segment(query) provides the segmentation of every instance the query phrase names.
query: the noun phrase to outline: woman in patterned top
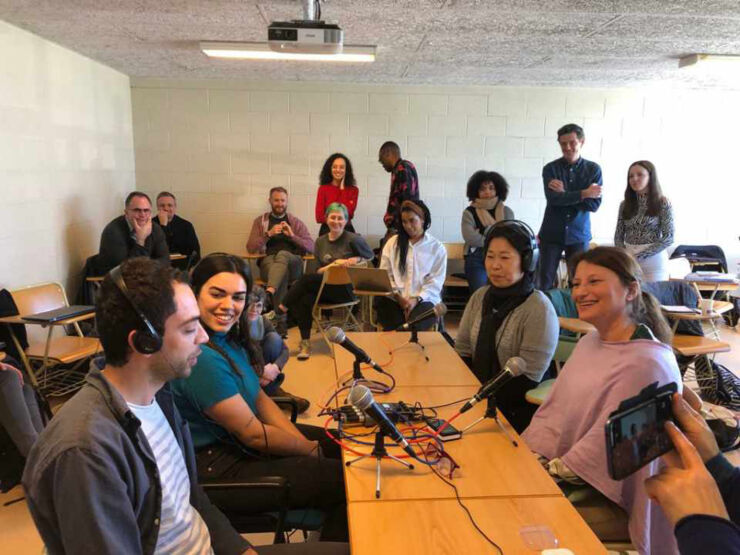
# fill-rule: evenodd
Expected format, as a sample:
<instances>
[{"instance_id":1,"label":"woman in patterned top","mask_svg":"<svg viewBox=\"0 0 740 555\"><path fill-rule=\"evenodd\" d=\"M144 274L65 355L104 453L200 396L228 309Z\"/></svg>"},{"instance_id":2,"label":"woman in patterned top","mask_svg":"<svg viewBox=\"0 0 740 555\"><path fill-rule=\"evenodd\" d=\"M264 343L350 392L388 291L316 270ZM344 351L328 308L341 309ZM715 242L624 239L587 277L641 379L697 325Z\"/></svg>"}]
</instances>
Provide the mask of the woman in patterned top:
<instances>
[{"instance_id":1,"label":"woman in patterned top","mask_svg":"<svg viewBox=\"0 0 740 555\"><path fill-rule=\"evenodd\" d=\"M633 163L628 170L628 184L625 191L625 199L620 205L614 241L615 245L625 249L636 258L643 272L645 282L668 280L667 262L669 258L666 249L673 243L674 231L673 212L670 202L662 193L654 164L644 159Z\"/></svg>"}]
</instances>

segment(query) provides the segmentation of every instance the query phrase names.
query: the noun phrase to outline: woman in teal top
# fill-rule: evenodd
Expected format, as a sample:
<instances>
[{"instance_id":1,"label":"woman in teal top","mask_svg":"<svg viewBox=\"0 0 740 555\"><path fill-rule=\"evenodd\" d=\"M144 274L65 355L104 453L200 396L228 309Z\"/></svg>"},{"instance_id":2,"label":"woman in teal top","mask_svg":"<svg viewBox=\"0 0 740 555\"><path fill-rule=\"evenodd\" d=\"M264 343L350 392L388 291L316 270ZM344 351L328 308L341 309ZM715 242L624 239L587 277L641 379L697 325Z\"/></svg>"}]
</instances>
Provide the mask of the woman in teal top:
<instances>
[{"instance_id":1,"label":"woman in teal top","mask_svg":"<svg viewBox=\"0 0 740 555\"><path fill-rule=\"evenodd\" d=\"M252 282L248 265L237 256L217 254L202 259L192 271L191 283L199 305L202 323L210 337L189 377L172 382L177 407L189 423L196 449L199 478L221 478L239 481L278 475L285 476L290 483L289 502L291 508L318 508L326 514L321 539L327 541L347 541L346 501L339 447L319 427L293 424L260 387L259 379L264 365L259 346L249 338L245 305ZM274 498L251 497L232 500L237 511L259 513L277 509Z\"/></svg>"}]
</instances>

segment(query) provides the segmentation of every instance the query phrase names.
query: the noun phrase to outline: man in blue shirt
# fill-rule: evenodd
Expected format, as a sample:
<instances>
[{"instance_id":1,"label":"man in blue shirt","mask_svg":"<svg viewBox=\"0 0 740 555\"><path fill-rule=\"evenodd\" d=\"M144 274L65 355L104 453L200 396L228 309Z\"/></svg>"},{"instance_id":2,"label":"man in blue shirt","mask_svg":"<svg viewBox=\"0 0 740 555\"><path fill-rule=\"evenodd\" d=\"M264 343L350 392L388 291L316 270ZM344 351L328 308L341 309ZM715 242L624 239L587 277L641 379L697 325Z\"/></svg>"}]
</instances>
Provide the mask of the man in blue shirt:
<instances>
[{"instance_id":1,"label":"man in blue shirt","mask_svg":"<svg viewBox=\"0 0 740 555\"><path fill-rule=\"evenodd\" d=\"M539 234L540 254L537 284L539 289L546 290L553 287L560 258L564 250L567 260L576 253L587 249L591 237L589 213L597 211L601 203L602 185L602 174L600 166L596 163L582 158L580 152L585 140L584 130L576 124L568 124L558 129L558 142L564 157L553 161L544 166L542 174L547 205Z\"/></svg>"}]
</instances>

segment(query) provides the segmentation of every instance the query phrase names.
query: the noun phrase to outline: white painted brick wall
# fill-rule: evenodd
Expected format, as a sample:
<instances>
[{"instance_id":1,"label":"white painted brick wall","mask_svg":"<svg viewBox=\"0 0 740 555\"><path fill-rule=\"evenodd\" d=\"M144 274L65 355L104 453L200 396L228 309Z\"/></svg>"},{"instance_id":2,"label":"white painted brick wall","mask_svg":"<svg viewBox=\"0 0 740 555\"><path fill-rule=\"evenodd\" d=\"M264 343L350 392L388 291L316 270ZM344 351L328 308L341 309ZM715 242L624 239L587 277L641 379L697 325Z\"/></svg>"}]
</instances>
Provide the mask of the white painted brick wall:
<instances>
[{"instance_id":1,"label":"white painted brick wall","mask_svg":"<svg viewBox=\"0 0 740 555\"><path fill-rule=\"evenodd\" d=\"M334 151L345 152L351 159L361 193L354 226L374 241L381 231L390 178L377 162L378 147L386 140L395 140L419 171L422 196L433 209L433 231L446 241L460 241L460 213L466 205L465 186L469 175L480 168L502 172L511 185L508 203L518 216L538 230L546 203L541 178L541 166L560 155L555 131L570 121L584 126L587 136L583 155L602 164L606 189L601 209L591 217L595 241L611 242L619 203L623 197L628 164L643 157L656 162L665 192L673 202L676 214L678 243L720 243L733 262L740 254L737 244L735 167L736 131L740 124L740 93L607 89L440 87L389 87L303 83L236 83L209 89L200 82L172 84L138 80L132 89L137 186L154 194L165 187L184 197L180 213L195 222L206 250L234 250L242 253L252 219L266 208L267 191L278 184L289 189L291 210L305 221L314 234L318 229L313 214L318 175L327 156ZM10 140L0 158L16 165L21 148ZM49 147L58 164L68 164L71 153ZM87 149L89 164L101 157L98 148Z\"/></svg>"},{"instance_id":2,"label":"white painted brick wall","mask_svg":"<svg viewBox=\"0 0 740 555\"><path fill-rule=\"evenodd\" d=\"M0 269L0 288L12 289L47 281L59 281L65 286L70 300L74 300L85 259L98 251L101 230L114 217L122 213L124 196L135 187L131 95L135 94L141 108L137 130L140 143L147 146L143 157L141 180L152 185L160 181L168 182L167 173L146 171L147 166L175 171L185 169L186 153L200 144L208 152L208 135L194 134L191 139L176 143L178 151L171 151L170 127L156 129L149 126L155 114L168 114L170 90L132 90L127 76L37 36L0 21L0 65L3 69L0 88L0 192L0 250L4 259ZM178 105L198 95L184 90L172 95ZM205 108L199 113L207 114L207 95L200 98Z\"/></svg>"}]
</instances>

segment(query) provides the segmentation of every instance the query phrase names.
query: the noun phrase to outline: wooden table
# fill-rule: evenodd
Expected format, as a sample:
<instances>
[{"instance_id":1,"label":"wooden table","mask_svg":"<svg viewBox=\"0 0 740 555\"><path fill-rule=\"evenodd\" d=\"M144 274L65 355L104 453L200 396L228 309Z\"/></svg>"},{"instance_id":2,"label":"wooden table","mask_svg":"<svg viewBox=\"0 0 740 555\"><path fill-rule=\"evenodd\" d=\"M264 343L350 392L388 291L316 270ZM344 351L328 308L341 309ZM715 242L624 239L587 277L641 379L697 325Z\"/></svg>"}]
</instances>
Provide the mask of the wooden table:
<instances>
[{"instance_id":1,"label":"wooden table","mask_svg":"<svg viewBox=\"0 0 740 555\"><path fill-rule=\"evenodd\" d=\"M352 502L348 508L351 547L353 555L375 555L379 553L414 555L476 555L496 552L473 527L463 510L454 499L429 499L416 501ZM528 549L519 533L524 526L547 526L558 541L558 547L568 548L575 554L605 554L606 550L567 499L561 497L534 497L467 499L464 502L485 534L498 544L505 554L535 554L540 552Z\"/></svg>"},{"instance_id":2,"label":"wooden table","mask_svg":"<svg viewBox=\"0 0 740 555\"><path fill-rule=\"evenodd\" d=\"M501 546L505 553L529 553L519 532L526 526L544 526L550 529L561 545L577 553L606 553L604 548L523 442L515 448L493 420L485 420L464 434L462 439L444 444L446 449L460 467L453 480L464 503L483 530ZM351 547L353 555L378 552L416 554L494 553L493 549L474 528L455 498L454 491L422 464L416 463L413 472L389 460L382 461L381 499L375 499L375 460L367 459L345 469ZM401 400L410 403L418 401L427 406L469 398L480 385L459 357L437 332L421 332L418 337L430 359L428 363L418 345L404 345L410 333L348 333L348 337L395 376L398 385L391 394L374 396L378 402ZM336 344L334 362L328 355L314 355L307 363L290 360L286 368L286 386L288 390L313 400L351 369L353 357ZM483 413L482 403L454 421L461 430ZM459 405L437 409L440 416L449 417L459 409ZM367 378L377 378L378 374L371 370L362 370ZM513 437L518 437L502 417L502 423ZM357 446L358 451L369 452L370 446ZM387 348L396 348L391 358ZM391 453L399 453L398 448L389 448ZM355 458L350 452L345 459Z\"/></svg>"},{"instance_id":3,"label":"wooden table","mask_svg":"<svg viewBox=\"0 0 740 555\"><path fill-rule=\"evenodd\" d=\"M355 343L366 351L369 356L395 377L399 385L410 386L418 385L431 386L481 386L476 378L440 334L436 332L418 332L419 343L424 346L424 350L418 345L408 343L411 332L397 332L359 333L355 332L346 334ZM335 346L335 353L339 374L352 371L353 356L340 346ZM368 369L366 377L373 378L378 376L374 371ZM425 362L425 353L430 358L430 362Z\"/></svg>"},{"instance_id":4,"label":"wooden table","mask_svg":"<svg viewBox=\"0 0 740 555\"><path fill-rule=\"evenodd\" d=\"M486 419L464 433L462 439L445 443L445 449L461 467L456 473L453 481L462 498L538 496L562 496L561 491L513 429L500 414L500 422L519 443L518 447L513 446L510 440L492 419ZM381 465L382 473L381 500L455 499L454 491L437 477L429 467L416 463L412 471L390 460L384 460ZM424 406L434 406L472 397L480 386L445 387L405 386L401 385L388 395L377 396L383 402L403 401L410 405L418 401ZM356 501L371 501L375 499L375 459L369 458L356 463L345 470L345 477L348 500ZM483 415L486 403L481 403L454 421L454 426L461 430ZM440 408L437 413L443 418L450 418L461 406ZM401 448L389 448L389 453L396 456L403 455ZM345 452L344 461L355 459L356 455ZM369 452L372 448L362 446L359 450ZM481 480L482 476L496 477L496 479ZM349 428L356 431L365 428Z\"/></svg>"}]
</instances>

